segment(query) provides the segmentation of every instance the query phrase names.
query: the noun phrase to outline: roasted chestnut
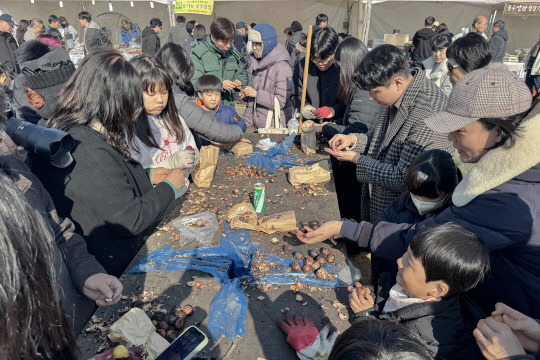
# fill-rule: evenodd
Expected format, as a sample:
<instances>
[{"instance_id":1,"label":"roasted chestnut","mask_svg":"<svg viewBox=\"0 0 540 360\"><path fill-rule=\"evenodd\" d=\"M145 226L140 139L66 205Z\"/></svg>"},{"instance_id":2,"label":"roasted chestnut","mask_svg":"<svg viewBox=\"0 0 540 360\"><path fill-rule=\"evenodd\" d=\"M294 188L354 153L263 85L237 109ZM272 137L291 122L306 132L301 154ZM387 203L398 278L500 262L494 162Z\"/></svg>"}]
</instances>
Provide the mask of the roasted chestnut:
<instances>
[{"instance_id":1,"label":"roasted chestnut","mask_svg":"<svg viewBox=\"0 0 540 360\"><path fill-rule=\"evenodd\" d=\"M296 272L301 272L302 270L302 269L301 265L297 262L296 261L294 262L290 265L291 271Z\"/></svg>"},{"instance_id":2,"label":"roasted chestnut","mask_svg":"<svg viewBox=\"0 0 540 360\"><path fill-rule=\"evenodd\" d=\"M154 319L158 321L162 321L164 318L166 314L165 313L160 311L156 311L154 314Z\"/></svg>"},{"instance_id":3,"label":"roasted chestnut","mask_svg":"<svg viewBox=\"0 0 540 360\"><path fill-rule=\"evenodd\" d=\"M330 250L328 248L322 247L321 246L321 251L320 249L321 254L328 255L330 254Z\"/></svg>"},{"instance_id":4,"label":"roasted chestnut","mask_svg":"<svg viewBox=\"0 0 540 360\"><path fill-rule=\"evenodd\" d=\"M182 309L185 314L187 315L191 315L193 311L193 307L190 305L185 305Z\"/></svg>"},{"instance_id":5,"label":"roasted chestnut","mask_svg":"<svg viewBox=\"0 0 540 360\"><path fill-rule=\"evenodd\" d=\"M309 226L309 222L307 221L300 221L300 225L303 229L304 226Z\"/></svg>"},{"instance_id":6,"label":"roasted chestnut","mask_svg":"<svg viewBox=\"0 0 540 360\"><path fill-rule=\"evenodd\" d=\"M312 270L316 270L320 268L321 266L321 265L318 261L314 261L314 263L310 266L314 269Z\"/></svg>"},{"instance_id":7,"label":"roasted chestnut","mask_svg":"<svg viewBox=\"0 0 540 360\"><path fill-rule=\"evenodd\" d=\"M169 326L174 326L175 321L176 323L177 317L175 315L169 314L170 315L166 315L166 321Z\"/></svg>"},{"instance_id":8,"label":"roasted chestnut","mask_svg":"<svg viewBox=\"0 0 540 360\"><path fill-rule=\"evenodd\" d=\"M158 323L157 328L160 329L167 331L171 328L170 327L167 322L163 321L162 321Z\"/></svg>"},{"instance_id":9,"label":"roasted chestnut","mask_svg":"<svg viewBox=\"0 0 540 360\"><path fill-rule=\"evenodd\" d=\"M305 265L302 270L305 273L312 273L313 271L313 270L312 266L308 265Z\"/></svg>"},{"instance_id":10,"label":"roasted chestnut","mask_svg":"<svg viewBox=\"0 0 540 360\"><path fill-rule=\"evenodd\" d=\"M147 311L146 314L150 319L154 319L153 318L154 315L152 311Z\"/></svg>"},{"instance_id":11,"label":"roasted chestnut","mask_svg":"<svg viewBox=\"0 0 540 360\"><path fill-rule=\"evenodd\" d=\"M317 230L320 226L321 225L312 225L311 227L313 230Z\"/></svg>"},{"instance_id":12,"label":"roasted chestnut","mask_svg":"<svg viewBox=\"0 0 540 360\"><path fill-rule=\"evenodd\" d=\"M309 249L308 251L308 255L313 258L317 257L319 254L318 250L313 249Z\"/></svg>"},{"instance_id":13,"label":"roasted chestnut","mask_svg":"<svg viewBox=\"0 0 540 360\"><path fill-rule=\"evenodd\" d=\"M320 227L320 225L319 221L315 220L311 220L310 222L309 220L309 225L312 229L315 226Z\"/></svg>"},{"instance_id":14,"label":"roasted chestnut","mask_svg":"<svg viewBox=\"0 0 540 360\"><path fill-rule=\"evenodd\" d=\"M165 338L166 338L167 334L167 332L166 331L162 329L158 329L157 332L160 335Z\"/></svg>"},{"instance_id":15,"label":"roasted chestnut","mask_svg":"<svg viewBox=\"0 0 540 360\"><path fill-rule=\"evenodd\" d=\"M328 275L326 270L323 268L321 268L316 271L316 276L320 278L321 279L326 279Z\"/></svg>"},{"instance_id":16,"label":"roasted chestnut","mask_svg":"<svg viewBox=\"0 0 540 360\"><path fill-rule=\"evenodd\" d=\"M321 266L325 264L327 260L325 255L320 254L322 255L318 255L315 260L319 262Z\"/></svg>"},{"instance_id":17,"label":"roasted chestnut","mask_svg":"<svg viewBox=\"0 0 540 360\"><path fill-rule=\"evenodd\" d=\"M296 251L292 253L293 258L297 260L303 260L304 258L303 254L297 251Z\"/></svg>"},{"instance_id":18,"label":"roasted chestnut","mask_svg":"<svg viewBox=\"0 0 540 360\"><path fill-rule=\"evenodd\" d=\"M314 261L312 258L306 258L305 261L305 265L313 265Z\"/></svg>"},{"instance_id":19,"label":"roasted chestnut","mask_svg":"<svg viewBox=\"0 0 540 360\"><path fill-rule=\"evenodd\" d=\"M177 319L174 325L174 327L176 330L180 330L184 327L185 323L185 318L180 318L178 319Z\"/></svg>"},{"instance_id":20,"label":"roasted chestnut","mask_svg":"<svg viewBox=\"0 0 540 360\"><path fill-rule=\"evenodd\" d=\"M326 258L328 263L331 263L335 261L335 256L332 254L328 254Z\"/></svg>"},{"instance_id":21,"label":"roasted chestnut","mask_svg":"<svg viewBox=\"0 0 540 360\"><path fill-rule=\"evenodd\" d=\"M288 244L284 244L282 247L283 252L286 253L290 253L292 250L293 249L291 245Z\"/></svg>"}]
</instances>

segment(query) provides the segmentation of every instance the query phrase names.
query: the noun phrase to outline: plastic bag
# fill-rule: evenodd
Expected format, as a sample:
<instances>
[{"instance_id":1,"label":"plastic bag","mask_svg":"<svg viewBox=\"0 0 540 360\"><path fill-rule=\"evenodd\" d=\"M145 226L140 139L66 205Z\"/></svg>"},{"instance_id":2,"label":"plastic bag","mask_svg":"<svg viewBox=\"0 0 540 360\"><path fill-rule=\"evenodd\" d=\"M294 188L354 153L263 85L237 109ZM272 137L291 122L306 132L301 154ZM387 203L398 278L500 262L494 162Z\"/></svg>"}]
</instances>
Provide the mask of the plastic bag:
<instances>
[{"instance_id":1,"label":"plastic bag","mask_svg":"<svg viewBox=\"0 0 540 360\"><path fill-rule=\"evenodd\" d=\"M209 246L213 238L219 227L215 213L205 212L174 220L171 224L180 231L180 236L179 245L184 246L197 239L202 245Z\"/></svg>"},{"instance_id":2,"label":"plastic bag","mask_svg":"<svg viewBox=\"0 0 540 360\"><path fill-rule=\"evenodd\" d=\"M216 340L222 335L228 338L232 339L238 336L244 336L246 332L245 326L245 322L247 310L247 300L243 290L240 286L242 278L235 278L222 284L222 288L211 303L209 312L208 329L212 338Z\"/></svg>"}]
</instances>

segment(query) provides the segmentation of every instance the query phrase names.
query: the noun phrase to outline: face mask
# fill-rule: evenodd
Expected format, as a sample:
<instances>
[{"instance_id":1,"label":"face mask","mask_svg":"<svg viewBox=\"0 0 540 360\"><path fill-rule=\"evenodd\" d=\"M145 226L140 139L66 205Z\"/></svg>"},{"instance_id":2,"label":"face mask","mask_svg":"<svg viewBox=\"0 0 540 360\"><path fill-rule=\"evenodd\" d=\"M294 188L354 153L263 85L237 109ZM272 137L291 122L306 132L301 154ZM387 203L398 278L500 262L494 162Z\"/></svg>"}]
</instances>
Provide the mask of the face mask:
<instances>
[{"instance_id":1,"label":"face mask","mask_svg":"<svg viewBox=\"0 0 540 360\"><path fill-rule=\"evenodd\" d=\"M419 200L419 199L415 198L413 194L410 194L412 200L420 215L423 215L434 211L441 208L446 202L450 196L446 196L441 200L437 202Z\"/></svg>"},{"instance_id":2,"label":"face mask","mask_svg":"<svg viewBox=\"0 0 540 360\"><path fill-rule=\"evenodd\" d=\"M66 24L64 24L64 23L60 25L64 28L68 25Z\"/></svg>"}]
</instances>

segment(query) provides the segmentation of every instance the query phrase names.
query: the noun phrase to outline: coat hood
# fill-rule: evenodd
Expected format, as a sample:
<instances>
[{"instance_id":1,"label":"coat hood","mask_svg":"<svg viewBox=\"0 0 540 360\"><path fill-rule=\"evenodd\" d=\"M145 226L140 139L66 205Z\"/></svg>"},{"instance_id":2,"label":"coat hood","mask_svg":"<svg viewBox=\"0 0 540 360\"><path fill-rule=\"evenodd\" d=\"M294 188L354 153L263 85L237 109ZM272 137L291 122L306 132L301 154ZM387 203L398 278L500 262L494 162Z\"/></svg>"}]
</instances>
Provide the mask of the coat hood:
<instances>
[{"instance_id":1,"label":"coat hood","mask_svg":"<svg viewBox=\"0 0 540 360\"><path fill-rule=\"evenodd\" d=\"M495 33L494 33L492 37L495 36L501 36L506 42L508 39L508 33L506 29L500 29L500 30Z\"/></svg>"},{"instance_id":2,"label":"coat hood","mask_svg":"<svg viewBox=\"0 0 540 360\"><path fill-rule=\"evenodd\" d=\"M274 48L268 55L261 59L256 59L252 54L251 63L251 68L253 71L258 70L263 70L280 61L284 61L288 63L289 59L289 54L286 48L282 45L278 43Z\"/></svg>"},{"instance_id":3,"label":"coat hood","mask_svg":"<svg viewBox=\"0 0 540 360\"><path fill-rule=\"evenodd\" d=\"M418 37L419 37L424 40L427 40L437 34L432 30L427 28L425 28L420 30L417 33Z\"/></svg>"},{"instance_id":4,"label":"coat hood","mask_svg":"<svg viewBox=\"0 0 540 360\"><path fill-rule=\"evenodd\" d=\"M278 44L276 30L270 25L265 23L261 23L256 25L253 29L249 31L248 36L248 40L254 42L261 42L263 45L262 58L264 59L275 47Z\"/></svg>"},{"instance_id":5,"label":"coat hood","mask_svg":"<svg viewBox=\"0 0 540 360\"><path fill-rule=\"evenodd\" d=\"M454 205L461 207L466 205L479 195L493 189L514 178L518 180L529 182L540 182L540 143L538 140L540 137L540 114L522 123L519 127L521 131L519 135L516 139L515 145L510 148L502 147L491 150L482 157L479 162L474 165L463 180L459 183L454 192L452 199Z\"/></svg>"}]
</instances>

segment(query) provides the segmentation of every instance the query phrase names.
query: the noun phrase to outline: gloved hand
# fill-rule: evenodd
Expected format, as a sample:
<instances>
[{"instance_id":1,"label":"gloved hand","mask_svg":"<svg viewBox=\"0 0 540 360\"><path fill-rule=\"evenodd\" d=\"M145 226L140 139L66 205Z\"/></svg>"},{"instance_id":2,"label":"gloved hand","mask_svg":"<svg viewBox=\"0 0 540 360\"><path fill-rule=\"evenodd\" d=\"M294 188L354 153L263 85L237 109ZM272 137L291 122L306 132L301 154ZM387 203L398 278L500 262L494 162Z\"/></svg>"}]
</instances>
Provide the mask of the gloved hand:
<instances>
[{"instance_id":1,"label":"gloved hand","mask_svg":"<svg viewBox=\"0 0 540 360\"><path fill-rule=\"evenodd\" d=\"M198 151L190 146L188 146L185 150L177 151L163 163L163 167L167 169L176 169L176 168L184 170L185 169L189 171L195 168L199 161L199 155Z\"/></svg>"},{"instance_id":2,"label":"gloved hand","mask_svg":"<svg viewBox=\"0 0 540 360\"><path fill-rule=\"evenodd\" d=\"M313 112L313 116L314 114L317 118L318 119L323 119L330 118L334 116L334 110L326 106L317 109L314 111Z\"/></svg>"},{"instance_id":3,"label":"gloved hand","mask_svg":"<svg viewBox=\"0 0 540 360\"><path fill-rule=\"evenodd\" d=\"M313 114L313 111L317 110L312 106L310 105L305 105L303 110L302 111L302 115L304 119L308 120L312 120L316 119L316 115Z\"/></svg>"},{"instance_id":4,"label":"gloved hand","mask_svg":"<svg viewBox=\"0 0 540 360\"><path fill-rule=\"evenodd\" d=\"M301 360L318 359L327 359L330 353L334 343L339 333L334 327L329 337L330 327L327 325L319 332L312 321L306 318L295 315L278 320L278 325L287 336L287 342L297 351L297 355Z\"/></svg>"}]
</instances>

